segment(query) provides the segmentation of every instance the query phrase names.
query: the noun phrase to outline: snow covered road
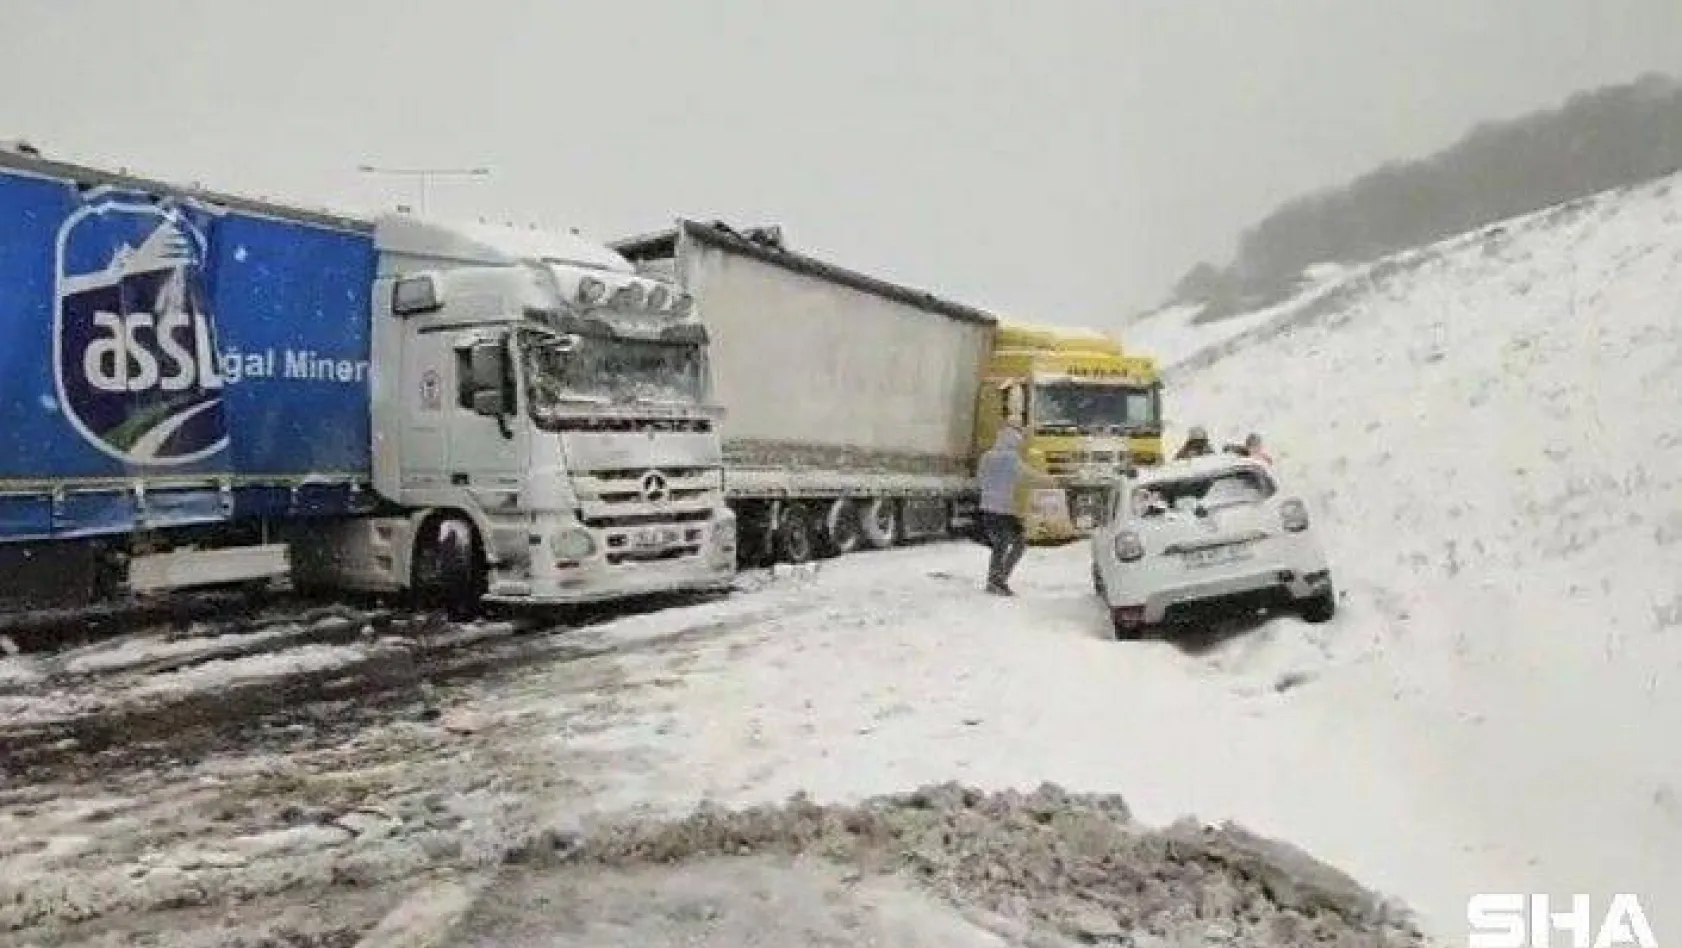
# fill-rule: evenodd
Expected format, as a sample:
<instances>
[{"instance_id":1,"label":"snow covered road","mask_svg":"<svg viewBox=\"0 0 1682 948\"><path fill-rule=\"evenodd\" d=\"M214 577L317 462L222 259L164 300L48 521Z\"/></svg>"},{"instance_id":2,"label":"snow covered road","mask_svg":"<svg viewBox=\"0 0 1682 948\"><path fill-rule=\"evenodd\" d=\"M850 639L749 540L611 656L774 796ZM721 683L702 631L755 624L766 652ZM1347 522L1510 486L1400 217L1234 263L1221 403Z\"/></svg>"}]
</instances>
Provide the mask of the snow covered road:
<instances>
[{"instance_id":1,"label":"snow covered road","mask_svg":"<svg viewBox=\"0 0 1682 948\"><path fill-rule=\"evenodd\" d=\"M1120 792L1144 822L1163 825L1183 815L1236 822L1292 842L1420 910L1446 939L1458 935L1469 891L1595 891L1610 881L1644 895L1659 926L1661 893L1679 891L1675 853L1682 825L1658 773L1603 772L1598 782L1568 781L1571 771L1502 746L1539 725L1530 678L1483 664L1452 665L1373 600L1380 593L1351 576L1344 613L1319 628L1284 617L1216 643L1113 643L1088 585L1084 546L1032 552L1022 567L1015 601L980 594L981 548L961 543L849 557L716 603L633 616L567 635L590 656L473 681L438 695L441 720L370 716L332 729L300 726L297 746L219 752L94 794L73 791L11 829L42 844L8 858L13 885L25 870L51 873L64 886L81 870L108 890L150 865L153 883L240 877L260 892L284 875L335 877L349 861L373 883L420 870L439 854L494 853L537 829L632 811L677 815L704 797L729 806L780 800L799 789L827 804L949 780L994 789L1056 783L1076 792ZM1481 704L1447 697L1474 675Z\"/></svg>"},{"instance_id":2,"label":"snow covered road","mask_svg":"<svg viewBox=\"0 0 1682 948\"><path fill-rule=\"evenodd\" d=\"M1084 547L1034 553L1025 561L1014 602L979 595L980 549L954 545L839 561L810 582L788 581L742 600L705 607L718 632L682 655L642 651L627 659L626 679L673 685L632 691L625 725L551 740L648 765L605 772L595 789L600 807L661 805L675 813L703 796L728 804L776 800L803 789L819 800L848 800L951 778L989 788L1030 788L1047 779L1073 790L1121 792L1141 819L1161 825L1185 814L1237 822L1293 842L1426 913L1446 938L1462 934L1466 897L1475 891L1638 892L1658 919L1664 894L1682 890L1673 746L1665 734L1631 730L1628 706L1601 702L1603 716L1565 724L1571 694L1540 689L1530 663L1454 662L1435 650L1448 635L1415 634L1374 601L1384 592L1348 576L1346 609L1335 623L1315 628L1285 617L1199 651L1164 642L1112 643L1087 582ZM491 701L506 714L528 714L546 702L540 677ZM1562 745L1567 735L1616 745L1615 759L1587 747L1569 761L1547 760L1540 748ZM650 616L614 627L626 639L653 633L666 617ZM1594 689L1624 690L1614 671ZM1588 674L1580 660L1558 674Z\"/></svg>"},{"instance_id":3,"label":"snow covered road","mask_svg":"<svg viewBox=\"0 0 1682 948\"><path fill-rule=\"evenodd\" d=\"M1088 583L1084 547L1032 553L1022 567L1017 600L988 598L977 588L984 550L956 543L846 558L715 603L632 616L561 636L582 656L441 688L415 704L357 710L343 702L297 712L240 740L188 751L140 772L85 770L96 782L43 786L0 811L7 838L0 920L12 924L139 913L202 900L206 891L252 900L354 880L363 888L397 883L433 865L490 865L543 829L625 814L677 816L703 797L730 806L780 800L802 789L820 803L845 802L950 780L991 789L1058 783L1072 791L1120 792L1144 821L1164 824L1180 816L1252 819L1263 834L1312 825L1306 849L1360 873L1390 860L1360 858L1414 819L1396 785L1331 718L1281 722L1295 699L1371 659L1373 648L1341 623L1313 629L1286 619L1194 655L1171 643L1112 643ZM340 899L333 909L365 928L371 908Z\"/></svg>"}]
</instances>

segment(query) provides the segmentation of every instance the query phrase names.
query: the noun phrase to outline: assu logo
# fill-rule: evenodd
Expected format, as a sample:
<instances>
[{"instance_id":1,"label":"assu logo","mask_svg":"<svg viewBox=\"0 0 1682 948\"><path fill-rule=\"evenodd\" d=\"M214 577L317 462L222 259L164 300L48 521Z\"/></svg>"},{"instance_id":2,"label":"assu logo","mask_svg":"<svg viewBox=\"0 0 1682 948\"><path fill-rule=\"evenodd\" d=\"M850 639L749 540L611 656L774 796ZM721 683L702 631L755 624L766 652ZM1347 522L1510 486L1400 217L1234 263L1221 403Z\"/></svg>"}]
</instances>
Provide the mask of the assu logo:
<instances>
[{"instance_id":1,"label":"assu logo","mask_svg":"<svg viewBox=\"0 0 1682 948\"><path fill-rule=\"evenodd\" d=\"M55 373L62 408L80 433L103 452L126 463L145 466L179 465L206 459L225 449L229 442L213 313L210 309L206 265L209 250L204 228L189 217L189 209L109 193L96 196L66 219L59 232L56 274Z\"/></svg>"}]
</instances>

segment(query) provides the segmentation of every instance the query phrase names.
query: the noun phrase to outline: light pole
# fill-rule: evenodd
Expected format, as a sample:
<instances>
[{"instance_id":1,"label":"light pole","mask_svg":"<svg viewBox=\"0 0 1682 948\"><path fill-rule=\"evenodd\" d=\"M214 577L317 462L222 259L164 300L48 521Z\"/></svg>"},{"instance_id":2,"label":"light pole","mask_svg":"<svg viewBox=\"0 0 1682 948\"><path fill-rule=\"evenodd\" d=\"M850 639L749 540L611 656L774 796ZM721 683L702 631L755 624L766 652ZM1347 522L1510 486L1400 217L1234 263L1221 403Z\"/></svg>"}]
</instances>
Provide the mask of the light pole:
<instances>
[{"instance_id":1,"label":"light pole","mask_svg":"<svg viewBox=\"0 0 1682 948\"><path fill-rule=\"evenodd\" d=\"M380 175L416 178L419 184L419 199L418 212L425 215L430 181L436 177L482 177L490 175L490 169L483 167L460 168L452 167L414 168L377 166L369 164L360 164L357 169L362 173Z\"/></svg>"}]
</instances>

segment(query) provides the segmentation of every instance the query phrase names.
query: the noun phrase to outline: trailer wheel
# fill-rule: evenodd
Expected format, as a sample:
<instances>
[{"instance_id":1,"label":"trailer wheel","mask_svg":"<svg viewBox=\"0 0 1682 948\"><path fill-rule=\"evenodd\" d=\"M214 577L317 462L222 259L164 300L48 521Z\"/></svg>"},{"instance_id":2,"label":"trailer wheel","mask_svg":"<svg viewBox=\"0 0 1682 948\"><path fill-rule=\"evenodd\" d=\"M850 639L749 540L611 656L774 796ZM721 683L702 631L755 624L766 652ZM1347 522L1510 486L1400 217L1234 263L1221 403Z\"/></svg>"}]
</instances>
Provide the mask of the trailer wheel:
<instances>
[{"instance_id":1,"label":"trailer wheel","mask_svg":"<svg viewBox=\"0 0 1682 948\"><path fill-rule=\"evenodd\" d=\"M767 568L774 564L776 553L776 537L772 535L770 503L752 500L736 507L737 521L738 566L742 568Z\"/></svg>"},{"instance_id":2,"label":"trailer wheel","mask_svg":"<svg viewBox=\"0 0 1682 948\"><path fill-rule=\"evenodd\" d=\"M861 519L861 527L864 539L872 549L884 549L892 546L900 539L900 524L899 507L896 501L888 498L873 498L866 507L864 515Z\"/></svg>"},{"instance_id":3,"label":"trailer wheel","mask_svg":"<svg viewBox=\"0 0 1682 948\"><path fill-rule=\"evenodd\" d=\"M813 558L816 546L815 531L806 507L798 504L788 504L781 510L776 535L777 560L795 564L806 563Z\"/></svg>"},{"instance_id":4,"label":"trailer wheel","mask_svg":"<svg viewBox=\"0 0 1682 948\"><path fill-rule=\"evenodd\" d=\"M456 516L443 516L430 519L424 523L416 539L412 584L415 597L423 607L443 609L452 619L461 620L477 617L482 607L481 597L486 593L486 570L482 545L471 522Z\"/></svg>"},{"instance_id":5,"label":"trailer wheel","mask_svg":"<svg viewBox=\"0 0 1682 948\"><path fill-rule=\"evenodd\" d=\"M858 505L849 499L839 498L831 504L826 518L823 551L827 556L838 556L850 553L858 549L863 540Z\"/></svg>"}]
</instances>

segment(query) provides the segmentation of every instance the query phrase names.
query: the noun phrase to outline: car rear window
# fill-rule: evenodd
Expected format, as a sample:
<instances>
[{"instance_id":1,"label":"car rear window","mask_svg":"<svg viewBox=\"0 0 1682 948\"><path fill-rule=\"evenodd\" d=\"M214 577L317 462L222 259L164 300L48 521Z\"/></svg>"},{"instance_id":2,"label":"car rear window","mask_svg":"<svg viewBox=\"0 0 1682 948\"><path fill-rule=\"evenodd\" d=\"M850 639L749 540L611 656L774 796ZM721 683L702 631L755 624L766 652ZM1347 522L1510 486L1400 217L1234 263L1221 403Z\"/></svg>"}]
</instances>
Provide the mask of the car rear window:
<instances>
[{"instance_id":1,"label":"car rear window","mask_svg":"<svg viewBox=\"0 0 1682 948\"><path fill-rule=\"evenodd\" d=\"M1134 490L1133 507L1136 512L1142 512L1150 506L1159 505L1171 509L1191 509L1199 505L1216 506L1262 502L1273 496L1277 489L1272 479L1260 470L1245 468L1196 477L1159 481L1140 486Z\"/></svg>"}]
</instances>

